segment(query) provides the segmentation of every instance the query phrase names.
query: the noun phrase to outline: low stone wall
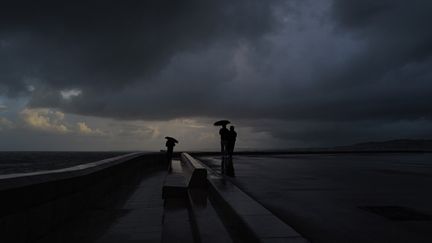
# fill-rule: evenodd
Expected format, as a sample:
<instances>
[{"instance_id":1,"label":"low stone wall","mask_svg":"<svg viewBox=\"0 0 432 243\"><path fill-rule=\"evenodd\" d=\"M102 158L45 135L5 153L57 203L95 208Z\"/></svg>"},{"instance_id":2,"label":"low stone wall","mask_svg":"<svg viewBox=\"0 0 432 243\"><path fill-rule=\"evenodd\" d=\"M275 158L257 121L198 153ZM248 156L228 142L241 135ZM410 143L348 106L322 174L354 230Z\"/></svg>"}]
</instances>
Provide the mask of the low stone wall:
<instances>
[{"instance_id":1,"label":"low stone wall","mask_svg":"<svg viewBox=\"0 0 432 243\"><path fill-rule=\"evenodd\" d=\"M133 153L117 157L86 164L58 170L19 174L0 175L0 242L31 242L43 236L92 205L96 201L100 199L107 193L136 177L139 172L152 167L161 167L166 168L165 155L158 153Z\"/></svg>"}]
</instances>

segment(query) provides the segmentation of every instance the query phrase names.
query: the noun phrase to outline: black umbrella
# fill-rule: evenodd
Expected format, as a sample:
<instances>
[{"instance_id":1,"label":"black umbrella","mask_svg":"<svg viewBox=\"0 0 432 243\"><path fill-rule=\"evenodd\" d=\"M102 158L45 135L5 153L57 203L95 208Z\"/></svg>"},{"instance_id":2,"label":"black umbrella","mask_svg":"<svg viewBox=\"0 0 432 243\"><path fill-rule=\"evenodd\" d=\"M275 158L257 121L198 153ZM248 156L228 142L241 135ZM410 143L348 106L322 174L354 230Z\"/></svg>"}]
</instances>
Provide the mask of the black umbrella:
<instances>
[{"instance_id":1,"label":"black umbrella","mask_svg":"<svg viewBox=\"0 0 432 243\"><path fill-rule=\"evenodd\" d=\"M226 125L230 123L230 121L226 120L221 120L216 122L215 121L214 126L222 126Z\"/></svg>"},{"instance_id":2,"label":"black umbrella","mask_svg":"<svg viewBox=\"0 0 432 243\"><path fill-rule=\"evenodd\" d=\"M170 140L176 143L178 143L178 142L175 138L167 136L166 138L165 136L165 139Z\"/></svg>"}]
</instances>

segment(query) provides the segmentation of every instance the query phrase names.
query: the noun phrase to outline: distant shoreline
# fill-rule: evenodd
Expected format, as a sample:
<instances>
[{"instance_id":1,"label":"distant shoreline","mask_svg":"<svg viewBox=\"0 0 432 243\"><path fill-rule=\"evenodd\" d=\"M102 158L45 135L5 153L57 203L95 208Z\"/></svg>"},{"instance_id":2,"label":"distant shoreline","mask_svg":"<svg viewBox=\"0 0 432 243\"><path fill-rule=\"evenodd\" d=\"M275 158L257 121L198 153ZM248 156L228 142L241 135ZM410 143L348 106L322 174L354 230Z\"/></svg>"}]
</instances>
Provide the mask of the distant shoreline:
<instances>
[{"instance_id":1,"label":"distant shoreline","mask_svg":"<svg viewBox=\"0 0 432 243\"><path fill-rule=\"evenodd\" d=\"M382 153L432 153L432 150L315 150L307 151L295 150L290 151L242 151L234 152L235 155L266 155L289 154L361 154ZM219 155L221 152L210 152L190 151L191 154L199 156L204 156Z\"/></svg>"}]
</instances>

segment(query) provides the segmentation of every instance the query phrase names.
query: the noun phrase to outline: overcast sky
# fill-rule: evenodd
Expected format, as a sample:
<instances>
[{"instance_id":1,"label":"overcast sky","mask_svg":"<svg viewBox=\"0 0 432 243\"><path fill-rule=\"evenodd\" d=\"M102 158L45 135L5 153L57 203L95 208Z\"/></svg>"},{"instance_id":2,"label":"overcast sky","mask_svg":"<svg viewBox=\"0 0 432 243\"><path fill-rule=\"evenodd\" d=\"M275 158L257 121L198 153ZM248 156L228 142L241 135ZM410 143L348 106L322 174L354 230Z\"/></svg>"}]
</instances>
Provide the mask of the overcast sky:
<instances>
[{"instance_id":1,"label":"overcast sky","mask_svg":"<svg viewBox=\"0 0 432 243\"><path fill-rule=\"evenodd\" d=\"M230 119L236 127L239 135L237 145L241 149L261 149L343 145L363 141L403 138L432 138L432 2L427 0L235 0L204 0L90 1L19 0L2 3L0 10L0 150L158 150L163 148L165 135L176 137L180 142L178 150L212 150L218 148L218 128L211 125L216 119Z\"/></svg>"}]
</instances>

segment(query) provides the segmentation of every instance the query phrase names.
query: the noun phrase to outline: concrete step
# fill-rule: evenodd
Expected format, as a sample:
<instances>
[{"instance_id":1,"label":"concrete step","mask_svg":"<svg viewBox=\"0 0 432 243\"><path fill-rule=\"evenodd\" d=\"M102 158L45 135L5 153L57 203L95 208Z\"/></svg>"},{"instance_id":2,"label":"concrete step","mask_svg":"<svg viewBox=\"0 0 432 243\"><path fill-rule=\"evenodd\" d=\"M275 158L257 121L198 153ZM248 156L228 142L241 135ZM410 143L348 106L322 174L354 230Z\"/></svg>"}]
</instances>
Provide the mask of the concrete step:
<instances>
[{"instance_id":1,"label":"concrete step","mask_svg":"<svg viewBox=\"0 0 432 243\"><path fill-rule=\"evenodd\" d=\"M184 198L165 198L162 231L162 236L161 243L184 242L198 242L193 231L189 214L188 206L189 204L188 199Z\"/></svg>"},{"instance_id":2,"label":"concrete step","mask_svg":"<svg viewBox=\"0 0 432 243\"><path fill-rule=\"evenodd\" d=\"M222 242L225 243L233 242L230 236L221 219L218 215L212 204L209 200L208 196L208 191L201 189L190 189L189 192L189 205L190 213L194 228L195 233L199 239L200 242L205 243L218 243Z\"/></svg>"}]
</instances>

